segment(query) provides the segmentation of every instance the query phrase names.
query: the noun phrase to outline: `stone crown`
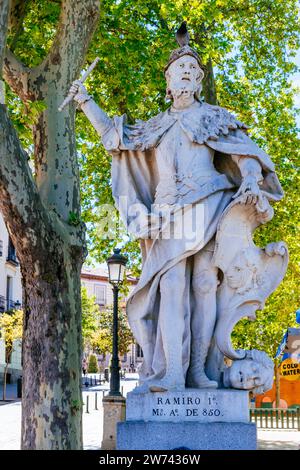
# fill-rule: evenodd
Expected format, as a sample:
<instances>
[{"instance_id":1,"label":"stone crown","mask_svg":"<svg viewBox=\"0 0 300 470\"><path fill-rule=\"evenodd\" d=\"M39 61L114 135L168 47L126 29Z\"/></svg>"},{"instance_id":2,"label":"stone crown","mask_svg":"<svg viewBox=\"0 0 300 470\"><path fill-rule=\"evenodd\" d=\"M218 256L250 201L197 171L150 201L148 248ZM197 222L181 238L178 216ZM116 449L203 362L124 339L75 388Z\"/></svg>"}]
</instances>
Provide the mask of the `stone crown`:
<instances>
[{"instance_id":1,"label":"stone crown","mask_svg":"<svg viewBox=\"0 0 300 470\"><path fill-rule=\"evenodd\" d=\"M167 64L164 69L164 74L172 63L181 57L187 55L194 57L197 61L202 72L204 77L204 75L203 66L202 66L200 58L196 51L192 49L188 44L184 46L176 49L172 51Z\"/></svg>"}]
</instances>

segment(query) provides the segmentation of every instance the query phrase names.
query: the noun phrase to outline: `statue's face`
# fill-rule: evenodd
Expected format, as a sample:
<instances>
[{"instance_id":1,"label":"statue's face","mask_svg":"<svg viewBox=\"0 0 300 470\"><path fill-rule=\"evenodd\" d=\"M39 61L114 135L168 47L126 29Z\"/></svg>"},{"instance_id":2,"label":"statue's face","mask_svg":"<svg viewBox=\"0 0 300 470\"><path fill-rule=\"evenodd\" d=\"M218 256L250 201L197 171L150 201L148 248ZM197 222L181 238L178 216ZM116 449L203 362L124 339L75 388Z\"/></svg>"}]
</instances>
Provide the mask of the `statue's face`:
<instances>
[{"instance_id":1,"label":"statue's face","mask_svg":"<svg viewBox=\"0 0 300 470\"><path fill-rule=\"evenodd\" d=\"M201 74L201 70L197 61L194 57L187 55L181 57L172 63L169 67L167 71L166 78L167 76L168 87L171 91L176 90L180 90L188 92L195 92L199 87Z\"/></svg>"},{"instance_id":2,"label":"statue's face","mask_svg":"<svg viewBox=\"0 0 300 470\"><path fill-rule=\"evenodd\" d=\"M261 386L266 382L267 378L268 371L259 363L252 360L247 359L243 360L234 361L231 367L227 370L229 383L231 387L237 389L241 389L250 390L256 387Z\"/></svg>"}]
</instances>

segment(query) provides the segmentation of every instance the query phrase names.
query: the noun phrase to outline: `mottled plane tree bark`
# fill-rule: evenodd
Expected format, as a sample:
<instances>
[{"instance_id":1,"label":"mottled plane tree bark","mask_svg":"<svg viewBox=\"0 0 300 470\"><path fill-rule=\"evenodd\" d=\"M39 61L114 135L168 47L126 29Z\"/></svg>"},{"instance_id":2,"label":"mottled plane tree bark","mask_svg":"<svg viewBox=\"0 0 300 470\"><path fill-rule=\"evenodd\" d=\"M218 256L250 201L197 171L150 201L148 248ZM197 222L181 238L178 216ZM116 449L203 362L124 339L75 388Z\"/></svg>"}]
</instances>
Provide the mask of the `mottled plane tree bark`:
<instances>
[{"instance_id":1,"label":"mottled plane tree bark","mask_svg":"<svg viewBox=\"0 0 300 470\"><path fill-rule=\"evenodd\" d=\"M12 90L24 101L44 100L45 106L33 131L35 170L32 174L27 155L21 145L2 100L0 107L0 208L17 252L22 272L24 317L23 356L22 445L22 449L80 449L82 445L80 372L81 346L81 322L80 273L85 254L85 232L80 220L79 174L76 155L74 130L75 108L73 103L60 113L56 110L64 98L72 81L78 77L99 15L99 0L62 0L60 18L55 39L47 56L37 67L31 69L22 64L6 46L6 37L8 26L20 28L20 15L25 14L18 4L27 2L0 0L0 73Z\"/></svg>"}]
</instances>

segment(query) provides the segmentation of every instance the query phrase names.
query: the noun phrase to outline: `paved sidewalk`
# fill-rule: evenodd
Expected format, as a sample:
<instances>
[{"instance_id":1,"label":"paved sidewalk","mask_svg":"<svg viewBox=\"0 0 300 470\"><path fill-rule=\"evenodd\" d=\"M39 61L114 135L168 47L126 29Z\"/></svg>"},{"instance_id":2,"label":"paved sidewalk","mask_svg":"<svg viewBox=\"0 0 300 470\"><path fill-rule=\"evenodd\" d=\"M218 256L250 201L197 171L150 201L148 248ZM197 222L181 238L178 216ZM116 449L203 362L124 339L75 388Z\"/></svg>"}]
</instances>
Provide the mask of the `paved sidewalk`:
<instances>
[{"instance_id":1,"label":"paved sidewalk","mask_svg":"<svg viewBox=\"0 0 300 470\"><path fill-rule=\"evenodd\" d=\"M258 450L300 450L300 431L286 430L282 430L258 429L257 435L258 437Z\"/></svg>"},{"instance_id":2,"label":"paved sidewalk","mask_svg":"<svg viewBox=\"0 0 300 470\"><path fill-rule=\"evenodd\" d=\"M101 449L103 419L102 406L101 407L102 394L101 390L108 390L108 384L104 385L89 388L87 391L83 390L83 400L85 404L83 410L83 433L84 449L89 450ZM21 401L0 406L0 450L18 450L20 446ZM287 430L264 430L258 429L258 449L263 450L300 450L300 432ZM135 387L137 380L137 374L132 374L127 379L121 380L124 396ZM86 408L87 396L89 396L89 413L86 412ZM98 410L95 410L95 393L97 392L97 400Z\"/></svg>"},{"instance_id":3,"label":"paved sidewalk","mask_svg":"<svg viewBox=\"0 0 300 470\"><path fill-rule=\"evenodd\" d=\"M84 404L83 411L83 433L84 449L88 450L92 450L100 449L102 440L103 426L102 399L104 390L106 394L109 389L109 383L100 386L90 387L87 390L83 388L83 400ZM0 425L0 450L20 450L21 422L21 401L19 400L5 405L0 401ZM134 388L138 379L138 374L128 374L127 378L121 380L121 387L123 387L123 394L126 396L128 392ZM87 396L89 396L89 413L86 413ZM98 410L95 410L95 394L97 391L97 404ZM10 388L10 396L14 396L13 385Z\"/></svg>"}]
</instances>

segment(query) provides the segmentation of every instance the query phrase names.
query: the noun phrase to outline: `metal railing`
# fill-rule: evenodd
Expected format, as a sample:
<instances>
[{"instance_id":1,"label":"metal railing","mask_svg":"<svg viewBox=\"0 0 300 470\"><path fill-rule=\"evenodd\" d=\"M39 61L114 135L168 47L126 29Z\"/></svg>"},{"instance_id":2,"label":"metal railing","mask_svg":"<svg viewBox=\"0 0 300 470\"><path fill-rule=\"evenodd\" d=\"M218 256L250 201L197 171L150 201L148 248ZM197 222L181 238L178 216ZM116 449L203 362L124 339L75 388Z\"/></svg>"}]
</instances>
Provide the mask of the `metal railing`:
<instances>
[{"instance_id":1,"label":"metal railing","mask_svg":"<svg viewBox=\"0 0 300 470\"><path fill-rule=\"evenodd\" d=\"M13 299L8 299L1 295L0 296L0 313L3 313L7 311L15 309L20 309L21 307L21 303L17 300L18 301L11 300Z\"/></svg>"},{"instance_id":2,"label":"metal railing","mask_svg":"<svg viewBox=\"0 0 300 470\"><path fill-rule=\"evenodd\" d=\"M96 385L101 385L109 381L107 377L106 378L104 374L99 374L92 376L90 375L82 376L81 380L82 386L89 387L98 386Z\"/></svg>"},{"instance_id":3,"label":"metal railing","mask_svg":"<svg viewBox=\"0 0 300 470\"><path fill-rule=\"evenodd\" d=\"M250 410L250 421L255 423L259 428L272 429L291 429L300 431L300 407L295 408L282 409L272 408L255 408Z\"/></svg>"},{"instance_id":4,"label":"metal railing","mask_svg":"<svg viewBox=\"0 0 300 470\"><path fill-rule=\"evenodd\" d=\"M16 266L18 266L19 263L15 252L11 250L8 250L8 254L6 260L7 262L11 263Z\"/></svg>"}]
</instances>

